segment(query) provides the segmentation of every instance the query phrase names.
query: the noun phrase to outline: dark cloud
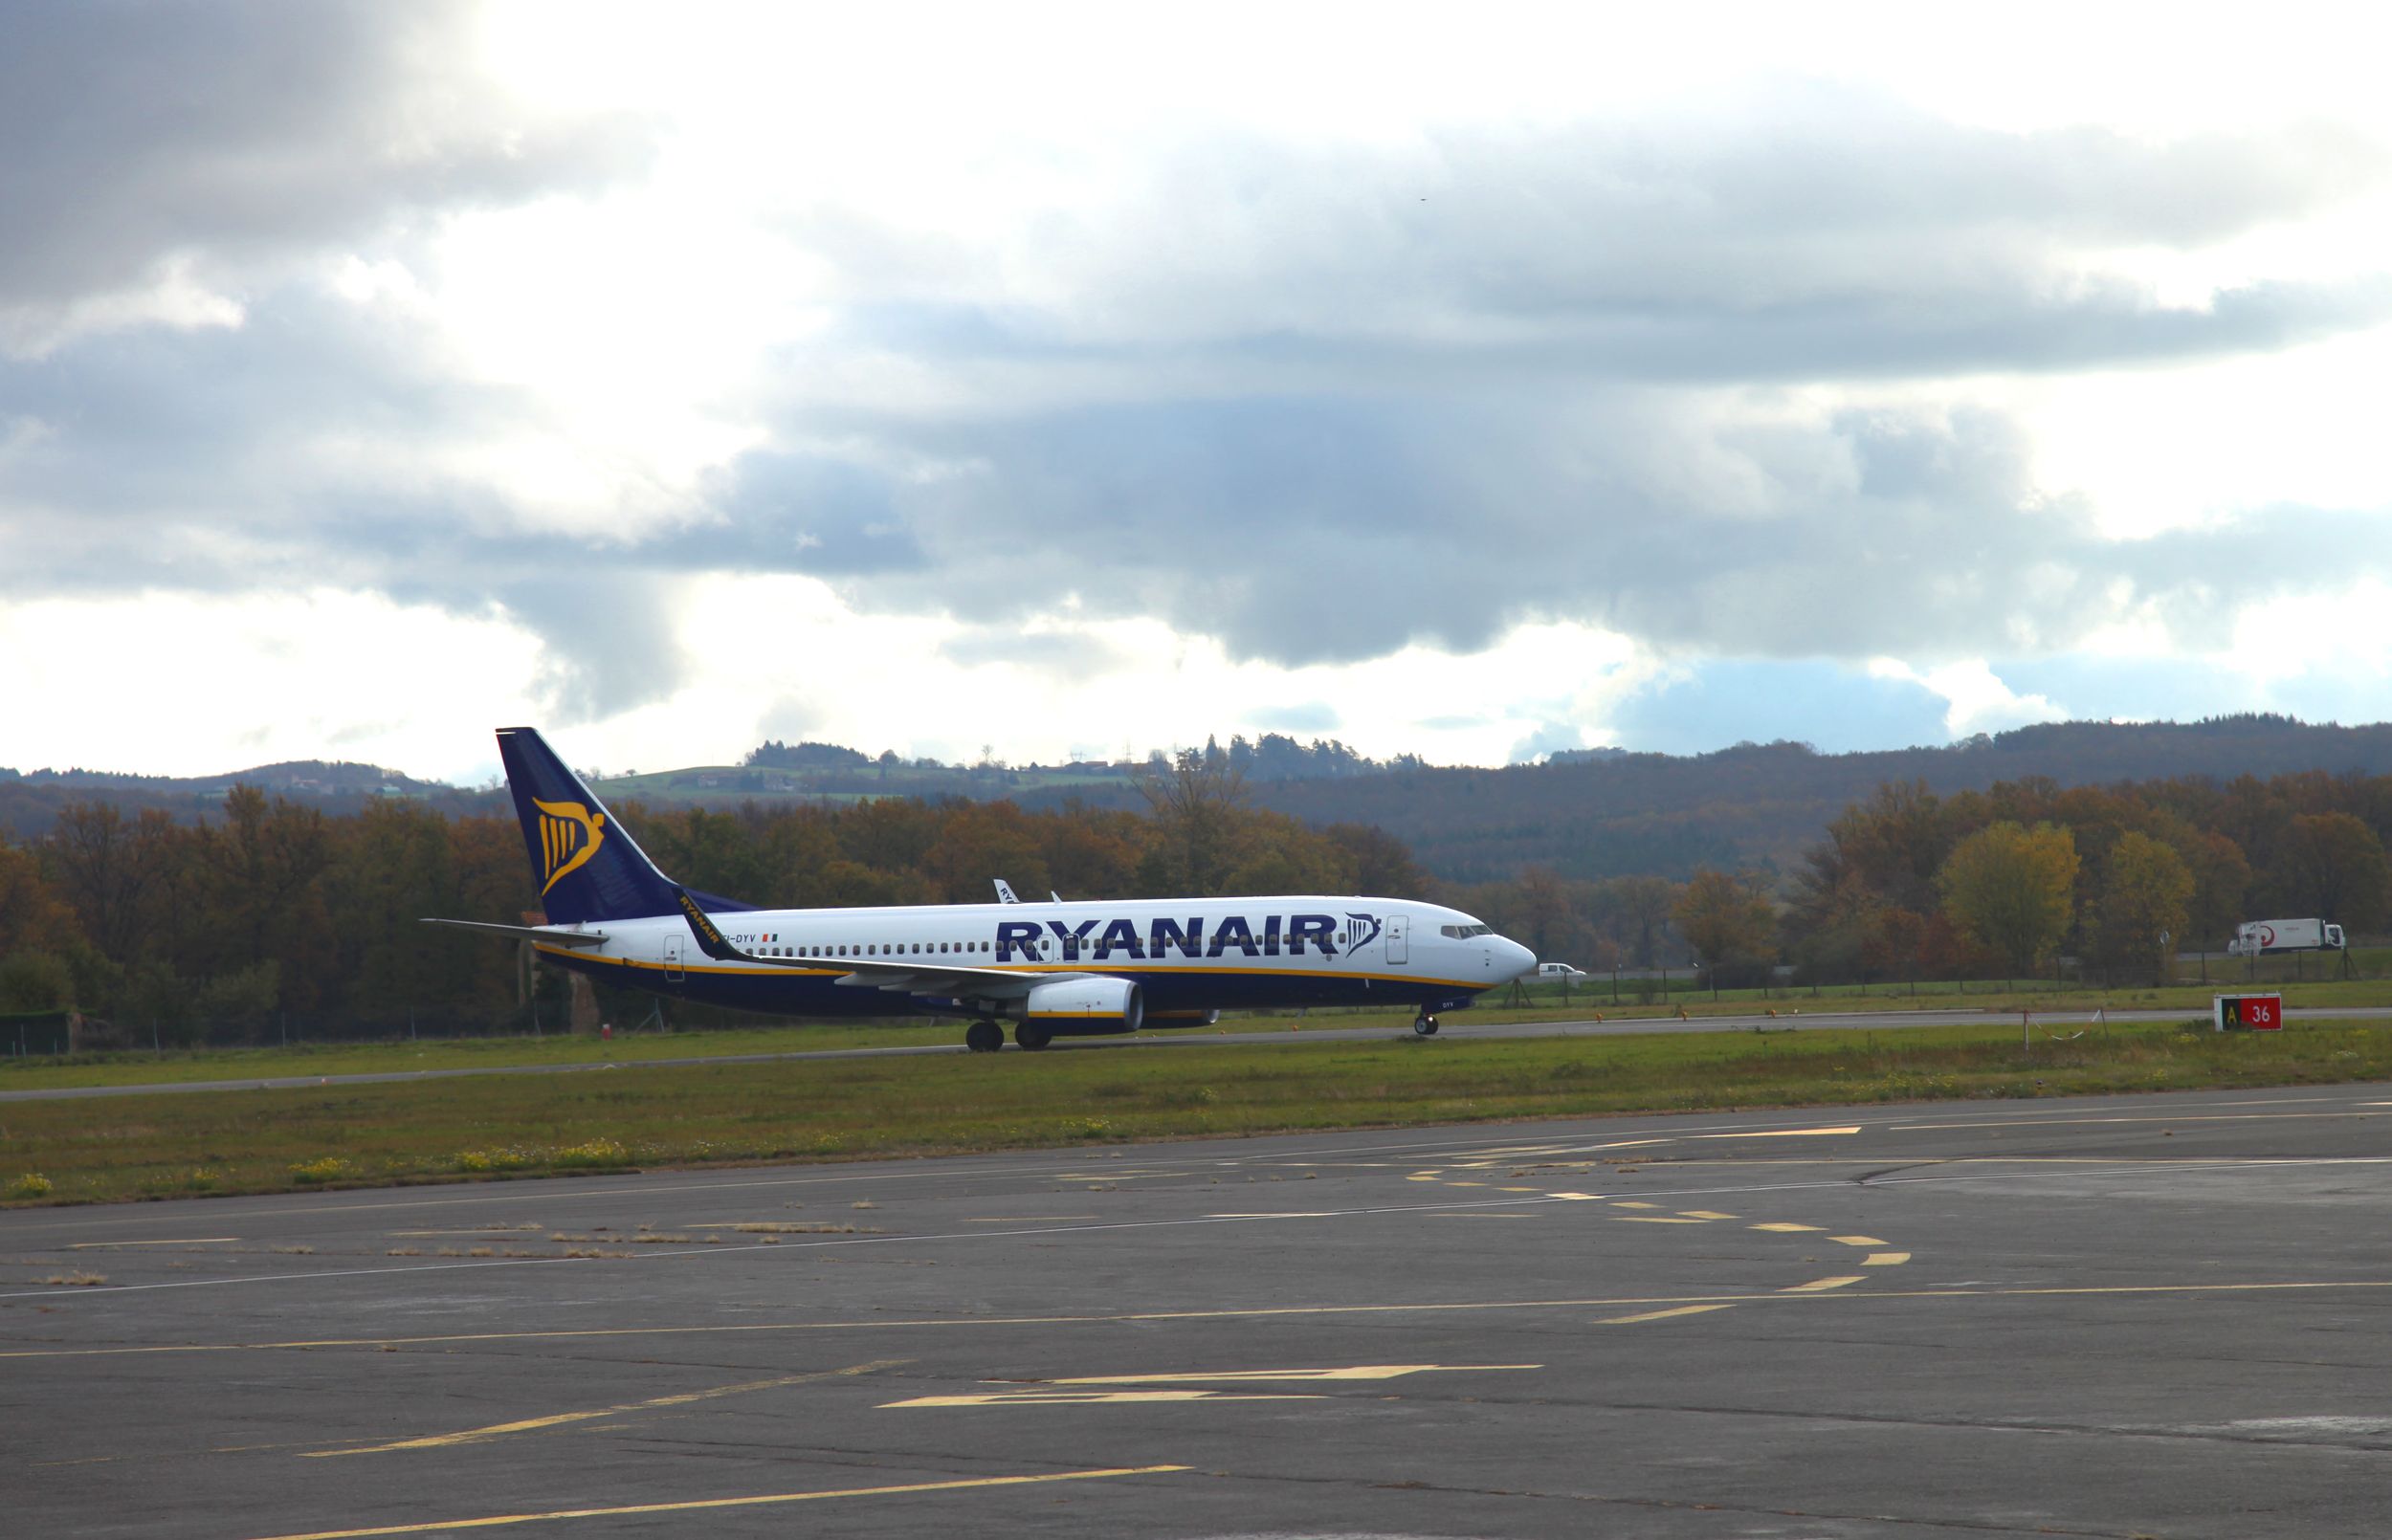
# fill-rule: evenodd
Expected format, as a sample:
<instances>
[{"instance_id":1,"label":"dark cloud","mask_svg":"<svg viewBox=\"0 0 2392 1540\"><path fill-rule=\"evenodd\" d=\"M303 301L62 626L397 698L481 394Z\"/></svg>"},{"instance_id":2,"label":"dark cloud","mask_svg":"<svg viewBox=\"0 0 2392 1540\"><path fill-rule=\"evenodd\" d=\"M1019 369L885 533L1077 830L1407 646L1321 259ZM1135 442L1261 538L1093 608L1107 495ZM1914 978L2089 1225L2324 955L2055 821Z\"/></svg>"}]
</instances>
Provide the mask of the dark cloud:
<instances>
[{"instance_id":1,"label":"dark cloud","mask_svg":"<svg viewBox=\"0 0 2392 1540\"><path fill-rule=\"evenodd\" d=\"M2216 531L2112 542L2085 507L2037 489L2017 426L1995 413L1907 407L1900 381L1991 370L2110 367L2284 346L2392 314L2386 282L2245 285L2198 309L2163 309L2103 264L2118 249L2194 249L2323 209L2382 179L2380 150L2326 129L2157 143L2089 131L2006 136L1828 90L1722 120L1435 136L1402 151L1213 141L1163 158L1120 203L1030 220L1033 249L986 253L818 210L788 227L861 297L782 357L787 399L760 406L770 434L662 517L601 512L566 529L457 472L454 450L544 429L542 404L449 375L423 338L290 281L257 280L237 328L95 334L0 366L0 595L344 585L481 616L499 606L542 635L561 714L601 716L668 695L696 666L676 642L677 579L706 573L807 573L866 608L963 619L947 659L1062 668L1120 661L1043 627L1056 615L1155 618L1283 666L1375 659L1414 642L1472 650L1527 619L1597 622L1684 658L2026 657L2063 650L2144 599L2206 641L2231 606L2392 562L2381 518L2276 509ZM452 12L379 6L131 8L106 5L31 10L1 61L0 306L51 306L134 284L192 254L230 266L393 230L438 210L593 185L633 164L638 138L617 121L529 122L455 69ZM862 358L938 384L948 407L823 404L821 380ZM1886 407L1822 418L1719 384L1877 381ZM1837 676L1815 699L1909 732L1923 693ZM1338 726L1300 703L1251 719L1292 732ZM1488 699L1554 693L1555 680L1495 680Z\"/></svg>"},{"instance_id":2,"label":"dark cloud","mask_svg":"<svg viewBox=\"0 0 2392 1540\"><path fill-rule=\"evenodd\" d=\"M686 678L693 664L680 640L677 609L665 586L636 572L566 576L534 575L497 586L493 597L546 643L541 688L550 717L562 726L602 719L669 696Z\"/></svg>"},{"instance_id":3,"label":"dark cloud","mask_svg":"<svg viewBox=\"0 0 2392 1540\"><path fill-rule=\"evenodd\" d=\"M2371 323L2392 313L2392 288L2380 278L2340 285L2251 284L2201 308L2162 308L2112 263L2118 250L2191 250L2319 210L2381 186L2392 164L2383 147L2330 125L2156 142L2087 128L2014 134L1960 125L1852 90L1803 86L1697 117L1509 131L1446 131L1396 148L1211 138L1154 160L1125 194L1098 209L1058 210L1040 222L1034 253L967 253L947 242L907 242L848 210L814 210L790 229L816 255L843 266L871 303L849 316L850 335L913 357L1090 363L1133 351L1146 367L1184 380L1237 364L1283 371L1279 388L1490 382L1485 371L1662 381L1828 378L2068 367L2267 348ZM998 263L1033 258L1059 299L1030 303Z\"/></svg>"},{"instance_id":4,"label":"dark cloud","mask_svg":"<svg viewBox=\"0 0 2392 1540\"><path fill-rule=\"evenodd\" d=\"M11 6L0 53L0 307L60 303L139 285L175 257L229 268L268 254L377 231L411 215L598 185L644 161L646 133L631 120L544 117L512 104L461 62L471 56L470 17L458 3L384 5L365 0L288 5L244 0L208 6L90 0L89 4Z\"/></svg>"}]
</instances>

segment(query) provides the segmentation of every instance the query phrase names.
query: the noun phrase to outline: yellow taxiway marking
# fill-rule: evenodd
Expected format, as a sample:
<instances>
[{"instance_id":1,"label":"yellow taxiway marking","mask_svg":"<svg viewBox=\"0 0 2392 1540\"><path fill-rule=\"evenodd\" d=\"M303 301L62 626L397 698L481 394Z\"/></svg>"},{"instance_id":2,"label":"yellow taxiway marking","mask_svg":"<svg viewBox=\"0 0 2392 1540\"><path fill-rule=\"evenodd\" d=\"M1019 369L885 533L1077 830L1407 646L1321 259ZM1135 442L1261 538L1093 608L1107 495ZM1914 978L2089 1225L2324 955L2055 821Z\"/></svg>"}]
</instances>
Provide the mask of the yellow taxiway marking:
<instances>
[{"instance_id":1,"label":"yellow taxiway marking","mask_svg":"<svg viewBox=\"0 0 2392 1540\"><path fill-rule=\"evenodd\" d=\"M1737 1139L1781 1137L1801 1137L1858 1134L1861 1131L1859 1126L1845 1126L1805 1129L1777 1130L1690 1135L1694 1137L1709 1139Z\"/></svg>"},{"instance_id":2,"label":"yellow taxiway marking","mask_svg":"<svg viewBox=\"0 0 2392 1540\"><path fill-rule=\"evenodd\" d=\"M1783 1291L1789 1293L1816 1292L1838 1288L1865 1281L1860 1275L1823 1278L1793 1287Z\"/></svg>"},{"instance_id":3,"label":"yellow taxiway marking","mask_svg":"<svg viewBox=\"0 0 2392 1540\"><path fill-rule=\"evenodd\" d=\"M1598 1320L1595 1324L1636 1324L1732 1308L1724 1303L1690 1306Z\"/></svg>"},{"instance_id":4,"label":"yellow taxiway marking","mask_svg":"<svg viewBox=\"0 0 2392 1540\"><path fill-rule=\"evenodd\" d=\"M1701 1220L1644 1215L1615 1215L1610 1218L1616 1222L1636 1222L1669 1224L1697 1224L1708 1222Z\"/></svg>"},{"instance_id":5,"label":"yellow taxiway marking","mask_svg":"<svg viewBox=\"0 0 2392 1540\"><path fill-rule=\"evenodd\" d=\"M495 1239L511 1235L543 1231L549 1227L530 1224L508 1226L485 1226L461 1229L431 1229L389 1231L390 1238L462 1238L478 1237Z\"/></svg>"},{"instance_id":6,"label":"yellow taxiway marking","mask_svg":"<svg viewBox=\"0 0 2392 1540\"><path fill-rule=\"evenodd\" d=\"M1530 1371L1544 1368L1542 1364L1396 1364L1324 1368L1070 1377L1040 1381L1052 1385L1174 1384L1185 1383L1280 1381L1378 1381L1429 1373Z\"/></svg>"},{"instance_id":7,"label":"yellow taxiway marking","mask_svg":"<svg viewBox=\"0 0 2392 1540\"><path fill-rule=\"evenodd\" d=\"M1325 1398L1316 1394L1277 1392L1237 1393L1204 1390L1114 1391L1071 1391L1032 1389L913 1398L878 1404L878 1409L918 1409L1039 1405L1141 1404Z\"/></svg>"},{"instance_id":8,"label":"yellow taxiway marking","mask_svg":"<svg viewBox=\"0 0 2392 1540\"><path fill-rule=\"evenodd\" d=\"M1777 1291L1706 1295L1575 1297L1390 1304L1342 1304L1038 1316L960 1316L546 1330L491 1332L109 1347L0 1350L0 1360L464 1345L473 1343L613 1339L826 1331L1099 1326L1184 1321L1458 1313L1707 1303L1787 1303L1806 1296ZM1908 1299L2061 1298L2392 1290L2391 1279L2002 1287L1947 1287L1873 1291L1853 1298L1870 1302Z\"/></svg>"},{"instance_id":9,"label":"yellow taxiway marking","mask_svg":"<svg viewBox=\"0 0 2392 1540\"><path fill-rule=\"evenodd\" d=\"M1422 1175L1414 1175L1407 1177L1407 1180L1417 1182L1440 1180L1436 1176Z\"/></svg>"},{"instance_id":10,"label":"yellow taxiway marking","mask_svg":"<svg viewBox=\"0 0 2392 1540\"><path fill-rule=\"evenodd\" d=\"M358 1448L311 1451L304 1458L327 1458L448 1446L485 1441L510 1434L539 1430L645 1410L690 1404L715 1398L831 1378L860 1375L909 1360L878 1360L843 1369L742 1383L592 1410L570 1412Z\"/></svg>"},{"instance_id":11,"label":"yellow taxiway marking","mask_svg":"<svg viewBox=\"0 0 2392 1540\"><path fill-rule=\"evenodd\" d=\"M1482 1182L1473 1180L1453 1179L1448 1179L1447 1184L1465 1187L1481 1187L1487 1185Z\"/></svg>"},{"instance_id":12,"label":"yellow taxiway marking","mask_svg":"<svg viewBox=\"0 0 2392 1540\"><path fill-rule=\"evenodd\" d=\"M1558 1191L1549 1193L1545 1196L1555 1199L1578 1201L1601 1200L1603 1195L1598 1195L1576 1192Z\"/></svg>"},{"instance_id":13,"label":"yellow taxiway marking","mask_svg":"<svg viewBox=\"0 0 2392 1540\"><path fill-rule=\"evenodd\" d=\"M1863 1260L1862 1265L1869 1266L1895 1265L1904 1264L1911 1260L1911 1253L1896 1251L1887 1251L1871 1254Z\"/></svg>"},{"instance_id":14,"label":"yellow taxiway marking","mask_svg":"<svg viewBox=\"0 0 2392 1540\"><path fill-rule=\"evenodd\" d=\"M1539 1190L1532 1187L1506 1186L1498 1188L1499 1191L1510 1193L1532 1193Z\"/></svg>"},{"instance_id":15,"label":"yellow taxiway marking","mask_svg":"<svg viewBox=\"0 0 2392 1540\"><path fill-rule=\"evenodd\" d=\"M181 1239L81 1243L70 1245L67 1249L110 1249L123 1247L226 1243L237 1242L239 1237L212 1237Z\"/></svg>"},{"instance_id":16,"label":"yellow taxiway marking","mask_svg":"<svg viewBox=\"0 0 2392 1540\"><path fill-rule=\"evenodd\" d=\"M1614 1205L1622 1208L1638 1209L1659 1209L1662 1205L1656 1203L1634 1200L1620 1200Z\"/></svg>"},{"instance_id":17,"label":"yellow taxiway marking","mask_svg":"<svg viewBox=\"0 0 2392 1540\"><path fill-rule=\"evenodd\" d=\"M1695 1210L1678 1211L1681 1215L1694 1219L1704 1221L1727 1221L1737 1219L1736 1215L1713 1211Z\"/></svg>"},{"instance_id":18,"label":"yellow taxiway marking","mask_svg":"<svg viewBox=\"0 0 2392 1540\"><path fill-rule=\"evenodd\" d=\"M1428 1373L1525 1371L1542 1368L1541 1364L1496 1364L1470 1365L1399 1364L1330 1368L1069 1377L996 1391L912 1398L881 1404L880 1409L903 1409L1040 1405L1178 1403L1204 1400L1241 1400L1323 1398L1308 1393L1146 1388L1160 1386L1198 1386L1372 1381L1377 1382ZM1096 1387L1140 1387L1101 1390Z\"/></svg>"},{"instance_id":19,"label":"yellow taxiway marking","mask_svg":"<svg viewBox=\"0 0 2392 1540\"><path fill-rule=\"evenodd\" d=\"M1824 1227L1789 1222L1756 1223L1750 1227L1756 1230L1776 1233L1797 1233L1821 1231Z\"/></svg>"},{"instance_id":20,"label":"yellow taxiway marking","mask_svg":"<svg viewBox=\"0 0 2392 1540\"><path fill-rule=\"evenodd\" d=\"M370 1537L419 1534L561 1520L688 1512L799 1503L809 1501L1039 1485L1185 1471L1188 1466L1164 1464L1140 1467L1104 1468L1032 1475L986 1478L662 1503L520 1513L265 1537L269 1540L366 1540Z\"/></svg>"},{"instance_id":21,"label":"yellow taxiway marking","mask_svg":"<svg viewBox=\"0 0 2392 1540\"><path fill-rule=\"evenodd\" d=\"M1858 1247L1884 1247L1888 1243L1876 1238L1855 1235L1832 1236L1828 1238L1834 1243Z\"/></svg>"}]
</instances>

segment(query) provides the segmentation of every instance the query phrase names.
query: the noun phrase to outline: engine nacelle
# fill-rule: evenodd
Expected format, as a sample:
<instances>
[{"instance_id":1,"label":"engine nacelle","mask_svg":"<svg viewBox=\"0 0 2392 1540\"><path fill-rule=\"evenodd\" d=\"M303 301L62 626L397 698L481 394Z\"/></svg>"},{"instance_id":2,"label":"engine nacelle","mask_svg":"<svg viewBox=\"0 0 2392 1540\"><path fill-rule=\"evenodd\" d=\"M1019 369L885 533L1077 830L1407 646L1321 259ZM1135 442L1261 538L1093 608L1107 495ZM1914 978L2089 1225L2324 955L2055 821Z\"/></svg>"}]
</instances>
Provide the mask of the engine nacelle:
<instances>
[{"instance_id":1,"label":"engine nacelle","mask_svg":"<svg viewBox=\"0 0 2392 1540\"><path fill-rule=\"evenodd\" d=\"M1059 980L1038 984L1006 1013L1015 1021L1035 1023L1056 1036L1115 1034L1138 1031L1145 1017L1141 987L1133 981L1110 978Z\"/></svg>"}]
</instances>

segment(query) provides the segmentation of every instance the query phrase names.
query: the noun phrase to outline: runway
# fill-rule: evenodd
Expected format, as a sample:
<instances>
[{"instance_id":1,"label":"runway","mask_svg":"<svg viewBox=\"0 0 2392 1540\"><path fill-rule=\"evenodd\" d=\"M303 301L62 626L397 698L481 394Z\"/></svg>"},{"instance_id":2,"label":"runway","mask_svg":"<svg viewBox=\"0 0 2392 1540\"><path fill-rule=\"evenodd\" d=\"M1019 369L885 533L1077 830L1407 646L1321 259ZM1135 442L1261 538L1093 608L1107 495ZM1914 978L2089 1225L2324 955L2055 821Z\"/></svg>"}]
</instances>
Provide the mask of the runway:
<instances>
[{"instance_id":1,"label":"runway","mask_svg":"<svg viewBox=\"0 0 2392 1540\"><path fill-rule=\"evenodd\" d=\"M33 1535L261 1537L508 1532L572 1537L727 1532L875 1534L1920 1537L1960 1535L2381 1536L2392 1523L2392 1243L2391 1086L1592 1120L8 1213L0 1216L0 1379L9 1531Z\"/></svg>"},{"instance_id":2,"label":"runway","mask_svg":"<svg viewBox=\"0 0 2392 1540\"><path fill-rule=\"evenodd\" d=\"M1778 1016L1761 1014L1605 1020L1595 1015L1567 1015L1542 1022L1476 1021L1459 1013L1443 1018L1441 1036L1461 1039L1517 1039L1743 1031L1767 1032L1836 1029L1890 1030L1998 1023L2020 1025L2016 1012L1940 1010L1808 1013L1790 1005ZM453 1068L0 1090L0 1103L206 1091L297 1089L444 1079L491 1074L557 1074L618 1068L614 1062L574 1064L496 1065ZM1266 1029L1193 1029L1056 1041L1050 1051L1097 1051L1208 1045L1386 1041L1410 1035L1406 1027L1340 1027L1291 1022ZM627 1060L623 1067L662 1067L956 1054L967 1052L954 1027L923 1025L921 1042L903 1045ZM2287 1008L2287 1022L2392 1020L2392 1006ZM2185 1009L2102 1011L2097 1019L2115 1024L2184 1021L2196 1014ZM2033 1021L2049 1029L2094 1023L2095 1010L2034 1011Z\"/></svg>"}]
</instances>

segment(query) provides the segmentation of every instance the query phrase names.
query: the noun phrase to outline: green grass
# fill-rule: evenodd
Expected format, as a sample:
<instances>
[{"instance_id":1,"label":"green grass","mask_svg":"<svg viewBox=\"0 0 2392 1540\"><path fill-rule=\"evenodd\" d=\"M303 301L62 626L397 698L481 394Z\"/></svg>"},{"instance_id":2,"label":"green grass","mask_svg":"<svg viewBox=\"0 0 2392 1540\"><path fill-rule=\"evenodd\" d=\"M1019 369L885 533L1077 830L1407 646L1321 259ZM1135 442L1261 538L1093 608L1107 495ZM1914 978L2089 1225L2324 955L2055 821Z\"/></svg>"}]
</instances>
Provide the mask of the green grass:
<instances>
[{"instance_id":1,"label":"green grass","mask_svg":"<svg viewBox=\"0 0 2392 1540\"><path fill-rule=\"evenodd\" d=\"M0 1090L56 1089L529 1066L616 1064L961 1042L962 1023L923 1019L853 1023L778 1023L671 1033L621 1032L610 1042L568 1034L519 1037L87 1054L63 1059L0 1057ZM1483 1005L1449 1019L1461 1023L1524 1023L1562 1020L1652 1021L1728 1014L1886 1012L1979 1009L1998 1015L2029 1010L2164 1009L2206 1016L2212 995L2244 987L2238 984L2182 984L2164 989L2111 990L2044 985L2017 987L1932 985L1914 996L1901 988L1725 991L1716 1003L1707 994L1675 994L1667 1001L1611 1003L1608 990L1572 989L1567 1005L1556 987L1528 990L1526 1006L1505 1005L1506 992L1491 992ZM1413 1013L1406 1007L1231 1014L1216 1028L1172 1029L1148 1035L1176 1037L1217 1032L1405 1028ZM2378 979L2285 985L2288 1003L2304 1009L2392 1005L2392 980Z\"/></svg>"},{"instance_id":2,"label":"green grass","mask_svg":"<svg viewBox=\"0 0 2392 1540\"><path fill-rule=\"evenodd\" d=\"M1912 1101L2392 1079L2392 1026L2314 1023L2270 1035L2225 1035L2170 1024L2118 1028L2023 1049L2015 1023L1966 1027L1467 1042L1449 1040L1195 1045L1169 1054L1100 1051L620 1069L601 1074L29 1103L0 1108L0 1199L49 1203L742 1162L822 1160L1114 1144L1121 1141L1660 1111Z\"/></svg>"},{"instance_id":3,"label":"green grass","mask_svg":"<svg viewBox=\"0 0 2392 1540\"><path fill-rule=\"evenodd\" d=\"M117 1052L56 1058L0 1058L0 1090L282 1078L301 1076L526 1066L623 1064L679 1058L708 1057L961 1041L961 1029L923 1023L776 1025L675 1033L620 1033L611 1041L567 1034L235 1048Z\"/></svg>"}]
</instances>

